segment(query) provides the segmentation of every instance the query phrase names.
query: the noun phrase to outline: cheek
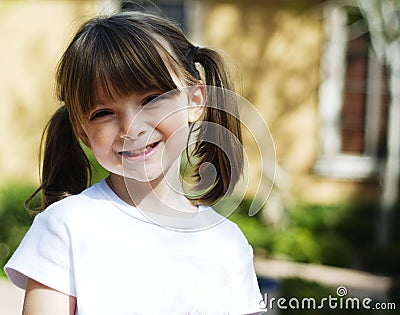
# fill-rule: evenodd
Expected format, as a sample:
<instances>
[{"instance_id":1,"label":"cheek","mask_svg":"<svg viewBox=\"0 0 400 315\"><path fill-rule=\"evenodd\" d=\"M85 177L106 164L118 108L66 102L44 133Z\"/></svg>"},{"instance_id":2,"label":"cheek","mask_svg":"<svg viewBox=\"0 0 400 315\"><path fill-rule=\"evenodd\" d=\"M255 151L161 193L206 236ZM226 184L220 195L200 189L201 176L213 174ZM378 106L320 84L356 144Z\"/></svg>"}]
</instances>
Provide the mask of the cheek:
<instances>
[{"instance_id":1,"label":"cheek","mask_svg":"<svg viewBox=\"0 0 400 315\"><path fill-rule=\"evenodd\" d=\"M189 133L188 123L184 123L186 122L174 115L164 120L162 124L157 127L158 131L162 133L164 138L165 144L165 148L162 154L163 156L163 161L165 158L165 162L177 159L185 150Z\"/></svg>"},{"instance_id":2,"label":"cheek","mask_svg":"<svg viewBox=\"0 0 400 315\"><path fill-rule=\"evenodd\" d=\"M97 128L99 129L94 129L89 132L88 137L92 151L96 154L96 152L99 153L110 150L112 146L114 139L113 133L109 130L111 128Z\"/></svg>"},{"instance_id":3,"label":"cheek","mask_svg":"<svg viewBox=\"0 0 400 315\"><path fill-rule=\"evenodd\" d=\"M183 138L186 142L189 132L189 127L188 123L187 116L182 113L178 113L173 115L172 115L163 121L157 128L162 131L167 139L171 142L177 142L175 141L181 142Z\"/></svg>"}]
</instances>

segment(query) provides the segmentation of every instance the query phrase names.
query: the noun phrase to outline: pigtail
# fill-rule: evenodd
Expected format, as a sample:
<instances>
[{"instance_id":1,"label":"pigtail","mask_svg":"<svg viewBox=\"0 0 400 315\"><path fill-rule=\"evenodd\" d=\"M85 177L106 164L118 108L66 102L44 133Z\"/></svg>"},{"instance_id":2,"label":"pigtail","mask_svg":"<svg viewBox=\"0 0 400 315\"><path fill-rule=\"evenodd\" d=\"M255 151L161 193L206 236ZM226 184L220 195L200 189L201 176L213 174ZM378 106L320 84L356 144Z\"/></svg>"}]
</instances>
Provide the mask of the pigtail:
<instances>
[{"instance_id":1,"label":"pigtail","mask_svg":"<svg viewBox=\"0 0 400 315\"><path fill-rule=\"evenodd\" d=\"M91 172L90 163L73 131L68 112L65 106L61 106L56 112L46 126L43 134L41 143L43 158L41 173L41 185L25 203L25 207L30 211L32 211L29 206L30 201L41 191L41 205L39 211L43 210L51 204L70 195L79 193L86 188L91 180Z\"/></svg>"},{"instance_id":2,"label":"pigtail","mask_svg":"<svg viewBox=\"0 0 400 315\"><path fill-rule=\"evenodd\" d=\"M201 48L195 47L193 58L193 63L200 63L204 70L204 82L207 87L207 98L205 111L203 119L198 128L198 141L194 149L193 154L198 162L195 172L198 182L196 190L202 192L201 197L195 198L195 203L209 204L213 204L222 197L230 194L241 176L243 169L243 154L241 128L240 123L236 96L233 92L233 84L221 55L215 51L207 48ZM214 181L210 188L210 182L207 178Z\"/></svg>"}]
</instances>

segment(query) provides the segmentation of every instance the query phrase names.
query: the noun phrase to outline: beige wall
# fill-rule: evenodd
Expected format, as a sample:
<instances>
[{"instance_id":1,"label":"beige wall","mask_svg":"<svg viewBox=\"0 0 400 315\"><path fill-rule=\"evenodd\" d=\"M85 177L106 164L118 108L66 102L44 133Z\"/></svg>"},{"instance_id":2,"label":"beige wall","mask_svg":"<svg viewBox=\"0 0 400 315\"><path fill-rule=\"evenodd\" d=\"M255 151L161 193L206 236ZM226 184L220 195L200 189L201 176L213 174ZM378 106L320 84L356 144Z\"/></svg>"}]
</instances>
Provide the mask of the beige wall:
<instances>
[{"instance_id":1,"label":"beige wall","mask_svg":"<svg viewBox=\"0 0 400 315\"><path fill-rule=\"evenodd\" d=\"M1 143L0 158L0 185L11 181L38 182L38 148L41 136L41 131L57 105L54 95L54 70L59 57L70 38L75 27L98 9L96 1L21 1L8 0L0 2L0 72L0 116L2 120L0 127Z\"/></svg>"}]
</instances>

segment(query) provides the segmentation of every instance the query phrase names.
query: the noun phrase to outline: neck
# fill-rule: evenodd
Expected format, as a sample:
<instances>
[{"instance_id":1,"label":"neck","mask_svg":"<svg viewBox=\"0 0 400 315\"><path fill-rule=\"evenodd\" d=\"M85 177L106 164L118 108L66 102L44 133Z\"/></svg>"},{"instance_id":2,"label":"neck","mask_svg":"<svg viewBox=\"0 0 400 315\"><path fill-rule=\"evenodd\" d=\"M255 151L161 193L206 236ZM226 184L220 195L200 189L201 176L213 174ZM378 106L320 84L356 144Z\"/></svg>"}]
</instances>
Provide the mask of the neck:
<instances>
[{"instance_id":1,"label":"neck","mask_svg":"<svg viewBox=\"0 0 400 315\"><path fill-rule=\"evenodd\" d=\"M113 174L107 178L107 182L111 189L123 200L127 203L138 208L142 211L171 216L186 216L197 212L197 208L185 197L180 180L179 171L176 171L177 165L173 165L165 174L149 182L143 182Z\"/></svg>"}]
</instances>

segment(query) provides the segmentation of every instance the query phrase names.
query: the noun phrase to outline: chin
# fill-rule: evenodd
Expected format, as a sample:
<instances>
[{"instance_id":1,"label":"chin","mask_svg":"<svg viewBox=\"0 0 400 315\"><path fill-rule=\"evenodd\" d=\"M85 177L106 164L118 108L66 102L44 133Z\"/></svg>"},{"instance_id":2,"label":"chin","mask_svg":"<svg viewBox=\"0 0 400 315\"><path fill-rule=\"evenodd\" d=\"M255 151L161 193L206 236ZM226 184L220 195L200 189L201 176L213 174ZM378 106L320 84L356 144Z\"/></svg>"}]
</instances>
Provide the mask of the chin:
<instances>
[{"instance_id":1,"label":"chin","mask_svg":"<svg viewBox=\"0 0 400 315\"><path fill-rule=\"evenodd\" d=\"M126 171L124 172L123 172L122 176L128 179L134 180L140 182L151 182L159 179L163 177L163 175L164 175L162 171L158 172L144 172L138 173L137 171L133 172Z\"/></svg>"}]
</instances>

